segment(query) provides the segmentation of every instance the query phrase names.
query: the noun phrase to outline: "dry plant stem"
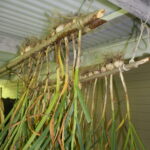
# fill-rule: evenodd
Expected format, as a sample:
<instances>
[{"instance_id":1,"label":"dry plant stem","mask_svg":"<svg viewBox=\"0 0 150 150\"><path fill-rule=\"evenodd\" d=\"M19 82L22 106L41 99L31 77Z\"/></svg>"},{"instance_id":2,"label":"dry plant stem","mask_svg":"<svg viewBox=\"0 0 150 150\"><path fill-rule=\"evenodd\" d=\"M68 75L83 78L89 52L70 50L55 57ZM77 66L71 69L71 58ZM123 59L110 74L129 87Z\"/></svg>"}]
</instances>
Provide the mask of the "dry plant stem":
<instances>
[{"instance_id":1,"label":"dry plant stem","mask_svg":"<svg viewBox=\"0 0 150 150\"><path fill-rule=\"evenodd\" d=\"M28 71L29 69L28 74L29 77L32 71L33 64L32 57L30 57L28 61L29 61L28 64Z\"/></svg>"},{"instance_id":2,"label":"dry plant stem","mask_svg":"<svg viewBox=\"0 0 150 150\"><path fill-rule=\"evenodd\" d=\"M52 141L52 149L54 149L55 146L56 138L57 136L55 136L55 132L54 131L55 129L54 128L55 128L55 118L54 118L58 105L61 98L61 95L59 96L59 99L57 100L55 108L54 108L53 114L50 120L49 129L50 130L50 136ZM62 93L62 91L61 92ZM58 132L58 131L57 131ZM57 134L56 135L57 135ZM58 141L59 142L59 141ZM60 146L61 146L61 145Z\"/></svg>"},{"instance_id":3,"label":"dry plant stem","mask_svg":"<svg viewBox=\"0 0 150 150\"><path fill-rule=\"evenodd\" d=\"M47 69L47 78L46 76L45 83L44 91L45 95L48 89L49 91L48 85L50 78L50 74L49 76L50 72L49 68L50 68L49 64L49 60L48 55L49 57L48 52L47 50L46 52L46 59L47 67L46 65Z\"/></svg>"},{"instance_id":4,"label":"dry plant stem","mask_svg":"<svg viewBox=\"0 0 150 150\"><path fill-rule=\"evenodd\" d=\"M81 40L82 32L80 29L78 32L78 51L75 70L74 75L74 110L73 119L74 117L73 124L72 135L71 146L71 150L75 149L74 148L75 137L77 122L77 89L79 85L78 86L79 82L79 72L80 62L81 46Z\"/></svg>"},{"instance_id":5,"label":"dry plant stem","mask_svg":"<svg viewBox=\"0 0 150 150\"><path fill-rule=\"evenodd\" d=\"M102 113L102 118L101 116L100 124L99 122L94 132L96 132L99 127L100 127L101 123L101 120L102 122L105 118L106 114L106 110L108 95L108 78L109 77L105 76L105 90L104 101Z\"/></svg>"},{"instance_id":6,"label":"dry plant stem","mask_svg":"<svg viewBox=\"0 0 150 150\"><path fill-rule=\"evenodd\" d=\"M49 48L51 48L49 47L47 48L47 50L46 50L46 63L47 63L47 73L49 74L47 75L48 76L46 81L46 86L47 88L45 88L44 93L46 94L46 92L47 92L47 99L48 99L48 101L50 100L50 88L48 84L50 82L50 65L49 65L50 60L49 59L50 56L49 56ZM48 92L47 91L48 91Z\"/></svg>"},{"instance_id":7,"label":"dry plant stem","mask_svg":"<svg viewBox=\"0 0 150 150\"><path fill-rule=\"evenodd\" d=\"M36 77L36 81L37 81L35 85L33 84L31 84L31 87L29 85L29 89L30 88L33 88L38 87L38 80L41 68L44 60L42 59L41 58L42 54L39 54L39 62L36 67L37 67L37 68L33 74L31 81L33 80L33 82L35 77ZM44 95L44 93L40 95L39 93L39 97L37 94L37 98L34 103L34 100L32 105L31 103L31 105L32 107L29 107L29 111L28 109L27 114L30 114L31 109L35 110L34 111L35 116L36 114L41 113L37 111L41 110L38 108L42 105L40 105L42 99ZM32 132L37 135L41 135L39 133L35 132L33 128L32 127L32 123L29 122L31 122L30 119L27 119L28 123L28 126L31 131ZM33 107L34 105L37 107ZM36 117L39 118L39 117L40 116Z\"/></svg>"},{"instance_id":8,"label":"dry plant stem","mask_svg":"<svg viewBox=\"0 0 150 150\"><path fill-rule=\"evenodd\" d=\"M114 101L113 88L113 74L111 74L110 77L110 97L111 103L112 117L111 125L111 129L110 142L109 139L107 144L110 144L111 149L114 150L116 149L116 132L115 134L116 130L115 127L116 129L115 124L116 124L115 109Z\"/></svg>"},{"instance_id":9,"label":"dry plant stem","mask_svg":"<svg viewBox=\"0 0 150 150\"><path fill-rule=\"evenodd\" d=\"M92 97L92 101L91 104L92 102L91 109L91 115L92 119L91 126L92 131L94 132L94 120L95 122L94 117L95 103L95 97L96 89L97 81L97 77L94 82L93 89ZM95 142L95 136L92 137L93 143Z\"/></svg>"},{"instance_id":10,"label":"dry plant stem","mask_svg":"<svg viewBox=\"0 0 150 150\"><path fill-rule=\"evenodd\" d=\"M54 106L56 101L57 101L59 90L60 87L59 86L60 78L59 80L60 75L59 73L60 73L59 69L57 69L57 80L56 93L55 93L53 98L52 101L51 105L49 105L46 111L46 114L49 114L51 111L53 107ZM24 145L23 150L27 150L35 138L37 136L33 134L31 136L25 144L25 147ZM43 126L47 119L47 118L45 115L38 124L35 130L37 131L35 132L39 132L40 130Z\"/></svg>"},{"instance_id":11,"label":"dry plant stem","mask_svg":"<svg viewBox=\"0 0 150 150\"><path fill-rule=\"evenodd\" d=\"M42 68L42 67L44 60L43 58L42 60L43 54L40 55L39 53L39 58L40 62L38 67L37 65L37 74L35 74L37 83L35 85L36 88L39 84L39 80Z\"/></svg>"},{"instance_id":12,"label":"dry plant stem","mask_svg":"<svg viewBox=\"0 0 150 150\"><path fill-rule=\"evenodd\" d=\"M114 119L114 111L115 113L114 105L113 92L113 75L111 73L110 78L110 95L111 103L111 107L113 115L113 118L111 119Z\"/></svg>"},{"instance_id":13,"label":"dry plant stem","mask_svg":"<svg viewBox=\"0 0 150 150\"><path fill-rule=\"evenodd\" d=\"M48 52L50 47L48 47L46 51L46 58L47 68L48 78L49 80L50 74L50 68L49 61L50 63L49 56L49 52Z\"/></svg>"},{"instance_id":14,"label":"dry plant stem","mask_svg":"<svg viewBox=\"0 0 150 150\"><path fill-rule=\"evenodd\" d=\"M59 43L55 42L54 49L54 57L56 64L59 64L58 55L58 44Z\"/></svg>"},{"instance_id":15,"label":"dry plant stem","mask_svg":"<svg viewBox=\"0 0 150 150\"><path fill-rule=\"evenodd\" d=\"M21 107L25 96L27 95L28 91L24 93L20 99L22 100L18 101L18 103L15 110L14 111L14 112L10 119L10 124L9 122L10 126L13 122L16 114L19 110Z\"/></svg>"},{"instance_id":16,"label":"dry plant stem","mask_svg":"<svg viewBox=\"0 0 150 150\"><path fill-rule=\"evenodd\" d=\"M58 142L62 145L61 148L63 150L64 150L64 140L63 139L64 135L63 130L64 132L64 125L69 112L70 106L71 108L72 101L70 101L70 103L68 105L65 113L62 121L62 124L56 137L57 139L58 137ZM62 139L61 141L60 137L62 133Z\"/></svg>"},{"instance_id":17,"label":"dry plant stem","mask_svg":"<svg viewBox=\"0 0 150 150\"><path fill-rule=\"evenodd\" d=\"M25 86L26 87L27 87L26 82L21 76L19 73L11 71L13 72L10 72L17 76L20 80L21 81L22 81Z\"/></svg>"},{"instance_id":18,"label":"dry plant stem","mask_svg":"<svg viewBox=\"0 0 150 150\"><path fill-rule=\"evenodd\" d=\"M65 80L62 91L61 92L59 96L59 99L57 101L54 112L52 118L50 122L50 123L51 128L54 121L52 120L54 120L54 116L56 112L58 105L61 99L61 98L66 91L68 87L69 77L69 65L68 67L69 63L69 47L68 38L66 37L64 38L65 42L66 55L65 64ZM54 147L57 135L54 137L53 146ZM53 131L51 129L50 132L51 130L50 134L53 135L55 134L53 133L51 133L55 130L53 128ZM59 144L60 142L60 140L58 139Z\"/></svg>"},{"instance_id":19,"label":"dry plant stem","mask_svg":"<svg viewBox=\"0 0 150 150\"><path fill-rule=\"evenodd\" d=\"M30 131L34 134L40 136L40 133L34 131L33 126L32 128L32 124L30 120L31 118L28 117L29 115L27 117L27 123ZM40 95L35 102L35 104L37 104L37 102L41 101L44 95ZM30 110L28 110L28 115L29 113L29 112L33 107L34 106L33 104L31 108L30 106ZM35 117L39 117L40 116L35 114L37 113L34 114ZM36 106L36 107L37 107L38 106Z\"/></svg>"},{"instance_id":20,"label":"dry plant stem","mask_svg":"<svg viewBox=\"0 0 150 150\"><path fill-rule=\"evenodd\" d=\"M122 71L120 71L120 77L122 84L122 85L124 89L125 94L126 102L127 111L128 119L131 120L130 109L129 98L126 84L124 78Z\"/></svg>"},{"instance_id":21,"label":"dry plant stem","mask_svg":"<svg viewBox=\"0 0 150 150\"><path fill-rule=\"evenodd\" d=\"M45 116L46 115L48 117L50 116L46 114L40 113L41 114L36 114L29 116L25 119L17 122L10 127L11 128L13 128L23 122L27 121L28 118L31 118L29 119L34 118L37 116Z\"/></svg>"},{"instance_id":22,"label":"dry plant stem","mask_svg":"<svg viewBox=\"0 0 150 150\"><path fill-rule=\"evenodd\" d=\"M78 51L77 58L76 67L78 70L80 66L80 62L81 48L81 42L82 30L79 30L79 32L78 37L79 35L78 40Z\"/></svg>"},{"instance_id":23,"label":"dry plant stem","mask_svg":"<svg viewBox=\"0 0 150 150\"><path fill-rule=\"evenodd\" d=\"M57 102L55 109L56 112L57 107L62 96L66 91L68 87L69 77L69 46L68 39L66 36L64 40L65 40L66 55L65 64L65 70L66 68L65 73L65 81L63 87L63 88L60 94L59 99Z\"/></svg>"},{"instance_id":24,"label":"dry plant stem","mask_svg":"<svg viewBox=\"0 0 150 150\"><path fill-rule=\"evenodd\" d=\"M107 76L105 76L105 91L104 102L102 114L102 119L105 118L106 110L107 100L108 90L107 86L108 86L107 80Z\"/></svg>"},{"instance_id":25,"label":"dry plant stem","mask_svg":"<svg viewBox=\"0 0 150 150\"><path fill-rule=\"evenodd\" d=\"M55 128L54 130L55 126L55 118L54 118L58 105L62 95L61 93L59 97L59 98L56 103L56 106L55 106L53 114L51 118L49 127L50 131L50 135L52 142L52 149L54 149L56 140L55 131L54 133ZM60 60L61 60L60 56L61 58L60 54L60 49L56 43L55 45L55 52L59 53L59 54L55 56L57 58L55 58L59 66L58 66L61 71L62 71L62 65ZM62 93L63 89L61 92Z\"/></svg>"},{"instance_id":26,"label":"dry plant stem","mask_svg":"<svg viewBox=\"0 0 150 150\"><path fill-rule=\"evenodd\" d=\"M41 69L43 62L42 58L41 60L42 55L40 54L39 54L37 63L36 64L35 68L32 74L31 73L31 78L28 84L27 88L29 91L30 93L32 90L32 93L34 88L35 90L38 86L38 82L40 71L39 70Z\"/></svg>"},{"instance_id":27,"label":"dry plant stem","mask_svg":"<svg viewBox=\"0 0 150 150\"><path fill-rule=\"evenodd\" d=\"M72 36L72 39L73 51L74 56L73 61L73 70L74 68L73 72L74 72L76 64L76 60L77 56L76 57L77 53L75 41L75 35L74 34L70 35Z\"/></svg>"},{"instance_id":28,"label":"dry plant stem","mask_svg":"<svg viewBox=\"0 0 150 150\"><path fill-rule=\"evenodd\" d=\"M91 113L91 116L94 117L94 113L95 99L95 95L97 82L97 77L94 82L93 88L92 99Z\"/></svg>"},{"instance_id":29,"label":"dry plant stem","mask_svg":"<svg viewBox=\"0 0 150 150\"><path fill-rule=\"evenodd\" d=\"M69 45L68 38L66 37L64 38L65 42L66 55L65 62L65 81L62 92L60 93L60 97L65 93L68 87L69 77Z\"/></svg>"},{"instance_id":30,"label":"dry plant stem","mask_svg":"<svg viewBox=\"0 0 150 150\"><path fill-rule=\"evenodd\" d=\"M58 57L57 55L59 64L61 71L61 75L63 79L65 73L64 72L64 66L62 61L61 52L61 41L59 41L57 47L58 47L57 52L58 50Z\"/></svg>"}]
</instances>

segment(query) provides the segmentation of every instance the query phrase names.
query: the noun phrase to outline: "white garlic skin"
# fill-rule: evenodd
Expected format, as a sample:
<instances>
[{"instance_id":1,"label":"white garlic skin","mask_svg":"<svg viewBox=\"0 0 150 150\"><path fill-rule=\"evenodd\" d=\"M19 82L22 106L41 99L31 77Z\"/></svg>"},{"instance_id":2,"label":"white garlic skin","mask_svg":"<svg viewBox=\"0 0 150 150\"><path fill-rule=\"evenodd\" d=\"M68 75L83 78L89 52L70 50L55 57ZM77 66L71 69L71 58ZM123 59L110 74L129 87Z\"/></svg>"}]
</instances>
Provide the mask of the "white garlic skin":
<instances>
[{"instance_id":1,"label":"white garlic skin","mask_svg":"<svg viewBox=\"0 0 150 150\"><path fill-rule=\"evenodd\" d=\"M31 48L32 47L29 46L25 47L25 49L21 50L20 54L23 55L27 52L31 50Z\"/></svg>"},{"instance_id":2,"label":"white garlic skin","mask_svg":"<svg viewBox=\"0 0 150 150\"><path fill-rule=\"evenodd\" d=\"M106 67L102 66L101 69L102 74L104 72L106 72Z\"/></svg>"},{"instance_id":3,"label":"white garlic skin","mask_svg":"<svg viewBox=\"0 0 150 150\"><path fill-rule=\"evenodd\" d=\"M28 46L25 48L25 52L27 52L31 50L31 48L32 47Z\"/></svg>"},{"instance_id":4,"label":"white garlic skin","mask_svg":"<svg viewBox=\"0 0 150 150\"><path fill-rule=\"evenodd\" d=\"M107 64L106 65L106 69L109 70L113 70L114 69L114 65L111 63Z\"/></svg>"},{"instance_id":5,"label":"white garlic skin","mask_svg":"<svg viewBox=\"0 0 150 150\"><path fill-rule=\"evenodd\" d=\"M123 66L124 62L125 61L120 60L120 66Z\"/></svg>"},{"instance_id":6,"label":"white garlic skin","mask_svg":"<svg viewBox=\"0 0 150 150\"><path fill-rule=\"evenodd\" d=\"M113 63L116 68L117 68L121 67L124 63L122 60L117 60Z\"/></svg>"},{"instance_id":7,"label":"white garlic skin","mask_svg":"<svg viewBox=\"0 0 150 150\"><path fill-rule=\"evenodd\" d=\"M93 73L91 71L88 75L89 77L93 75Z\"/></svg>"},{"instance_id":8,"label":"white garlic skin","mask_svg":"<svg viewBox=\"0 0 150 150\"><path fill-rule=\"evenodd\" d=\"M95 71L93 72L95 75L100 73L100 71Z\"/></svg>"},{"instance_id":9,"label":"white garlic skin","mask_svg":"<svg viewBox=\"0 0 150 150\"><path fill-rule=\"evenodd\" d=\"M64 25L62 24L63 25L59 25L56 29L56 33L60 32L64 29Z\"/></svg>"}]
</instances>

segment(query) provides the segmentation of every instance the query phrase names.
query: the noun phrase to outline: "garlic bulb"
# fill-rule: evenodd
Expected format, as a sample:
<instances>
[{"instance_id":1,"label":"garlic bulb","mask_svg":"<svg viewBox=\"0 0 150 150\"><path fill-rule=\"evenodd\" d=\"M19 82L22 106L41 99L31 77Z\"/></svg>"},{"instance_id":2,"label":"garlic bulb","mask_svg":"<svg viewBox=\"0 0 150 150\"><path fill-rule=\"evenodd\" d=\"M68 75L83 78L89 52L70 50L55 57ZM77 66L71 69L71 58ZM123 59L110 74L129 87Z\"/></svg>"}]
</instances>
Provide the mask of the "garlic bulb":
<instances>
[{"instance_id":1,"label":"garlic bulb","mask_svg":"<svg viewBox=\"0 0 150 150\"><path fill-rule=\"evenodd\" d=\"M63 30L64 29L64 25L62 24L63 25L59 25L56 29L56 31L57 33Z\"/></svg>"},{"instance_id":2,"label":"garlic bulb","mask_svg":"<svg viewBox=\"0 0 150 150\"><path fill-rule=\"evenodd\" d=\"M24 51L27 52L31 50L31 47L29 46L27 46Z\"/></svg>"},{"instance_id":3,"label":"garlic bulb","mask_svg":"<svg viewBox=\"0 0 150 150\"><path fill-rule=\"evenodd\" d=\"M123 66L124 62L123 60L120 60L120 66Z\"/></svg>"},{"instance_id":4,"label":"garlic bulb","mask_svg":"<svg viewBox=\"0 0 150 150\"><path fill-rule=\"evenodd\" d=\"M116 68L118 68L122 66L124 62L121 60L117 60L113 63Z\"/></svg>"},{"instance_id":5,"label":"garlic bulb","mask_svg":"<svg viewBox=\"0 0 150 150\"><path fill-rule=\"evenodd\" d=\"M88 75L89 77L93 75L92 71L91 73L90 71Z\"/></svg>"},{"instance_id":6,"label":"garlic bulb","mask_svg":"<svg viewBox=\"0 0 150 150\"><path fill-rule=\"evenodd\" d=\"M93 72L95 75L100 73L100 71L95 71Z\"/></svg>"},{"instance_id":7,"label":"garlic bulb","mask_svg":"<svg viewBox=\"0 0 150 150\"><path fill-rule=\"evenodd\" d=\"M107 64L106 65L106 69L109 70L113 70L114 69L114 65L111 63Z\"/></svg>"},{"instance_id":8,"label":"garlic bulb","mask_svg":"<svg viewBox=\"0 0 150 150\"><path fill-rule=\"evenodd\" d=\"M106 72L106 67L102 66L101 68L101 72Z\"/></svg>"}]
</instances>

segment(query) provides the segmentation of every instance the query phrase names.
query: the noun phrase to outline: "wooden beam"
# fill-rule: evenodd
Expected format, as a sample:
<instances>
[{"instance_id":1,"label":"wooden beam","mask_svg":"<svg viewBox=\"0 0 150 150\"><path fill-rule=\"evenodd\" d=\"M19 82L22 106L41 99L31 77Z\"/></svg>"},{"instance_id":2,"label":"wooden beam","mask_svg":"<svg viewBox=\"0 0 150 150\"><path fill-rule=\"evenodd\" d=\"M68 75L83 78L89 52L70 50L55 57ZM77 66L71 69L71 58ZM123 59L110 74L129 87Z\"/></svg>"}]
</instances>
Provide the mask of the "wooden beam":
<instances>
[{"instance_id":1,"label":"wooden beam","mask_svg":"<svg viewBox=\"0 0 150 150\"><path fill-rule=\"evenodd\" d=\"M138 68L139 66L144 64L150 62L150 57L145 57L147 58L143 58L139 60L132 63L126 64L125 64L121 67L120 68L116 68L112 70L104 72L100 72L100 70L98 74L93 74L90 76L88 76L84 78L83 79L81 75L80 79L80 83L84 83L94 79L97 78L101 78L105 76L107 76L111 74L115 74L119 72L121 70L122 72L132 70L130 69ZM54 79L50 81L49 84L51 88L57 87L56 86L56 79ZM61 84L64 82L60 81L60 85Z\"/></svg>"},{"instance_id":2,"label":"wooden beam","mask_svg":"<svg viewBox=\"0 0 150 150\"><path fill-rule=\"evenodd\" d=\"M0 76L2 76L9 70L13 68L17 65L18 65L26 59L33 55L34 54L43 50L43 48L45 48L49 46L53 46L54 42L61 39L66 36L72 34L70 33L75 33L77 31L83 27L84 33L84 34L90 31L100 25L106 22L107 21L101 20L100 22L100 18L104 15L105 10L102 9L94 12L84 17L74 19L71 23L70 21L67 25L66 24L63 30L57 33L49 39L44 41L40 44L36 45L34 48L23 55L19 56L11 61L6 65L1 68L0 69ZM52 51L52 49L49 50Z\"/></svg>"},{"instance_id":3,"label":"wooden beam","mask_svg":"<svg viewBox=\"0 0 150 150\"><path fill-rule=\"evenodd\" d=\"M112 70L101 73L103 72L101 72L98 74L93 75L95 74L91 75L93 76L87 77L84 79L79 80L83 83L84 82L86 82L93 79L98 78L99 78L110 75L110 74L114 74L119 72L121 68L122 71L129 71L129 70L134 68L138 68L138 66L142 65L150 61L150 57L145 57L147 58L144 58L140 60L136 61L132 63L126 64L119 69L120 68L116 68Z\"/></svg>"}]
</instances>

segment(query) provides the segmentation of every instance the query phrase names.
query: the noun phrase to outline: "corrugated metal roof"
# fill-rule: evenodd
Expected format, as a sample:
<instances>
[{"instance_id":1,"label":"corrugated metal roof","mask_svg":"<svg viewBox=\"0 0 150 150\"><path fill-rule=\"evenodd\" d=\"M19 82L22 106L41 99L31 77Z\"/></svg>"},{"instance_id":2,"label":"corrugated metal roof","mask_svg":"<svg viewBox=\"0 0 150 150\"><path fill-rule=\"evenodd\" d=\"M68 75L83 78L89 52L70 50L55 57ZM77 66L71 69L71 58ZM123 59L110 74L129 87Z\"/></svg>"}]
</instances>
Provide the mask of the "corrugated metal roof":
<instances>
[{"instance_id":1,"label":"corrugated metal roof","mask_svg":"<svg viewBox=\"0 0 150 150\"><path fill-rule=\"evenodd\" d=\"M116 18L106 23L94 30L94 32L90 33L89 34L84 36L83 41L83 48L86 49L90 48L91 47L97 47L101 46L101 47L106 44L108 45L109 44L115 42L124 40L135 35L131 35L133 34L133 29L137 28L137 30L135 31L139 32L139 24L134 16L128 15L123 15L123 16Z\"/></svg>"},{"instance_id":2,"label":"corrugated metal roof","mask_svg":"<svg viewBox=\"0 0 150 150\"><path fill-rule=\"evenodd\" d=\"M47 22L47 17L46 19L45 13L51 14L56 12L63 13L77 12L82 3L82 1L72 0L45 0L26 0L22 1L18 0L6 0L4 1L0 1L0 31L5 31L6 33L10 33L10 32L19 36L23 37L31 35L36 35L41 34ZM115 10L113 10L110 8L96 1L92 1L94 2L86 2L84 6L83 4L82 11L87 11L87 10L90 5L90 11L93 11L101 8L105 8L107 11L106 15L110 13Z\"/></svg>"},{"instance_id":3,"label":"corrugated metal roof","mask_svg":"<svg viewBox=\"0 0 150 150\"><path fill-rule=\"evenodd\" d=\"M83 1L84 0L26 0L22 1L18 0L1 0L0 3L0 51L9 52L11 56L10 58L8 52L5 60L7 61L11 58L13 53L15 58L17 50L16 45L25 37L33 35L40 35L43 31L47 25L47 19L45 15L46 13L50 15L57 12L64 14L70 13L77 12ZM102 45L111 41L117 40L121 40L128 37L131 34L134 23L133 17L129 16L122 16L105 24L98 28L93 32L83 37L83 49L88 49L86 48ZM105 17L106 16L113 13L119 9L119 8L112 5L104 0L100 1L92 0L88 0L90 1L86 1L81 10L85 12L101 9L105 9L106 11ZM0 59L0 63L4 63L3 59ZM5 44L7 43L11 43L13 45Z\"/></svg>"}]
</instances>

